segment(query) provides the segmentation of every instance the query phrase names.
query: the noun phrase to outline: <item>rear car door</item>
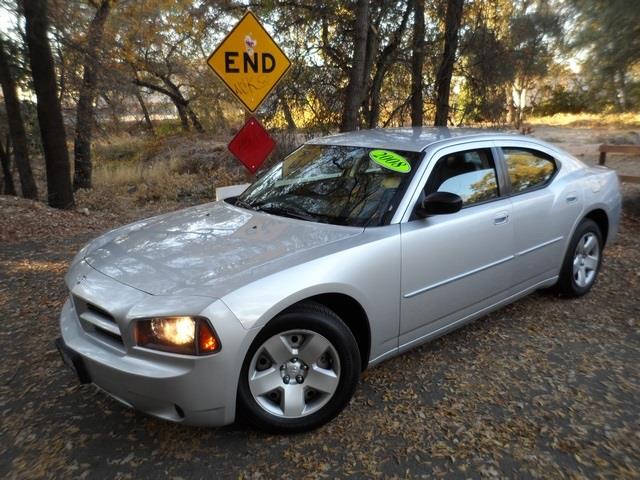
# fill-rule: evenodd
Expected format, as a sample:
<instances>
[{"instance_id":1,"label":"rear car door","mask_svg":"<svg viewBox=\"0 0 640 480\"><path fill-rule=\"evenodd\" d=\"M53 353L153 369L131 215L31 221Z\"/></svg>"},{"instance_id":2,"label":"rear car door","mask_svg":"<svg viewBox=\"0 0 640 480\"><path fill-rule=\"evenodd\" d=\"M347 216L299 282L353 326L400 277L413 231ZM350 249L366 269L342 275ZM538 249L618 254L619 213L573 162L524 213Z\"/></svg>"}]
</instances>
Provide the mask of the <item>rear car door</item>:
<instances>
[{"instance_id":1,"label":"rear car door","mask_svg":"<svg viewBox=\"0 0 640 480\"><path fill-rule=\"evenodd\" d=\"M417 342L428 339L467 316L500 300L511 285L513 250L513 226L511 220L511 201L501 193L502 186L500 164L495 161L496 152L491 142L473 142L460 146L448 147L433 153L421 184L414 196L415 204L424 195L437 191L446 191L460 195L463 199L463 208L458 213L417 218L414 214L401 224L402 263L400 347L408 348Z\"/></svg>"},{"instance_id":2,"label":"rear car door","mask_svg":"<svg viewBox=\"0 0 640 480\"><path fill-rule=\"evenodd\" d=\"M580 192L571 189L571 185L554 185L554 179L561 165L552 155L553 151L546 151L532 143L513 141L499 143L498 152L504 165L507 179L506 187L513 204L512 220L514 232L515 259L513 277L514 288L520 290L544 281L557 274L563 257L567 232L578 214L581 207Z\"/></svg>"}]
</instances>

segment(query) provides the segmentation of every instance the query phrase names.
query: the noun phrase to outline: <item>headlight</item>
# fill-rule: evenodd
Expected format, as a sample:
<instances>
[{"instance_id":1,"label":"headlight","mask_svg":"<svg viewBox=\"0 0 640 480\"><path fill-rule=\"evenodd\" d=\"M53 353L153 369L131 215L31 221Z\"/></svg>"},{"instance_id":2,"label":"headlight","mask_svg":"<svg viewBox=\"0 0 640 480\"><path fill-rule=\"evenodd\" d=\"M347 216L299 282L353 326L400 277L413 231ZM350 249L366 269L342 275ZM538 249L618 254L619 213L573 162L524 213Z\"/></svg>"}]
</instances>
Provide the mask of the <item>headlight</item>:
<instances>
[{"instance_id":1,"label":"headlight","mask_svg":"<svg viewBox=\"0 0 640 480\"><path fill-rule=\"evenodd\" d=\"M191 355L205 355L217 352L220 348L220 343L214 331L205 318L185 316L178 316L174 317L160 317L138 320L136 324L135 336L137 345L142 347L176 353Z\"/></svg>"}]
</instances>

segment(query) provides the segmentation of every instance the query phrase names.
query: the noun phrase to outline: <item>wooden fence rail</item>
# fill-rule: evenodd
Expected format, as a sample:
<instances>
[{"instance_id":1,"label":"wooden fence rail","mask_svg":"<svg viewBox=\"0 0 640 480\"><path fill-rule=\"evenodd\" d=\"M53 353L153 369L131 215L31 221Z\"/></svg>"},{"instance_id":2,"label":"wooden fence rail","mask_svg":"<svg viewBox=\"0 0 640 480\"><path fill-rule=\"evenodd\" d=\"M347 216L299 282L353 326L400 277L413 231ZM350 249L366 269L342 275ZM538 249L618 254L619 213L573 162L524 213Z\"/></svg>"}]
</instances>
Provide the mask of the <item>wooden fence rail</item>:
<instances>
[{"instance_id":1,"label":"wooden fence rail","mask_svg":"<svg viewBox=\"0 0 640 480\"><path fill-rule=\"evenodd\" d=\"M598 164L604 166L606 162L606 157L607 153L638 155L640 158L640 145L623 145L601 144L599 148L600 155ZM640 184L640 176L618 175L621 182Z\"/></svg>"}]
</instances>

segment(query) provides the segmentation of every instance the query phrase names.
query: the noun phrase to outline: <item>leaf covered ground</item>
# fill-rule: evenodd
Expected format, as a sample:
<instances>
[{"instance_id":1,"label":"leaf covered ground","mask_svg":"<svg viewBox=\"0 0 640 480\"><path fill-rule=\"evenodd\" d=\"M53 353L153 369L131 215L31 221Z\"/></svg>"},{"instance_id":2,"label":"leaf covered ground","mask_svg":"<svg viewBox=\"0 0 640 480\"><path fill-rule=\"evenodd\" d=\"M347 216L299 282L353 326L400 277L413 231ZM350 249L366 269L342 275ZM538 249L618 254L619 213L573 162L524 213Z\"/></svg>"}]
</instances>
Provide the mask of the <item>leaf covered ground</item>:
<instances>
[{"instance_id":1,"label":"leaf covered ground","mask_svg":"<svg viewBox=\"0 0 640 480\"><path fill-rule=\"evenodd\" d=\"M334 478L352 477L543 478L640 478L640 187L625 187L625 211L618 242L607 250L601 275L593 291L583 299L569 300L541 291L483 318L447 336L365 371L353 401L335 421L312 433L293 436L271 436L237 425L216 429L191 428L164 422L127 409L92 387L78 385L73 374L63 366L51 342L58 334L57 316L67 295L62 279L71 258L84 243L106 229L156 211L140 210L129 214L131 218L98 213L61 212L27 201L0 196L0 478Z\"/></svg>"}]
</instances>

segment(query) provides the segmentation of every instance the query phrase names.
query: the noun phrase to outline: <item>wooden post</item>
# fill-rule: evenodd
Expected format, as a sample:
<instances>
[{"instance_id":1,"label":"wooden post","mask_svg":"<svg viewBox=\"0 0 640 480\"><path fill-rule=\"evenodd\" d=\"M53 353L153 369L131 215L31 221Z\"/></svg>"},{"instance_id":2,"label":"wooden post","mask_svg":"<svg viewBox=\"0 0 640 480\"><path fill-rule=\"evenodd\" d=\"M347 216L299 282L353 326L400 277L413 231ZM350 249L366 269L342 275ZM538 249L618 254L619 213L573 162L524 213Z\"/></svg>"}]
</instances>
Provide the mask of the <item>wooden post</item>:
<instances>
[{"instance_id":1,"label":"wooden post","mask_svg":"<svg viewBox=\"0 0 640 480\"><path fill-rule=\"evenodd\" d=\"M604 166L606 161L606 151L601 151L599 157L599 165Z\"/></svg>"}]
</instances>

